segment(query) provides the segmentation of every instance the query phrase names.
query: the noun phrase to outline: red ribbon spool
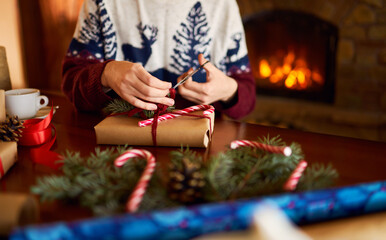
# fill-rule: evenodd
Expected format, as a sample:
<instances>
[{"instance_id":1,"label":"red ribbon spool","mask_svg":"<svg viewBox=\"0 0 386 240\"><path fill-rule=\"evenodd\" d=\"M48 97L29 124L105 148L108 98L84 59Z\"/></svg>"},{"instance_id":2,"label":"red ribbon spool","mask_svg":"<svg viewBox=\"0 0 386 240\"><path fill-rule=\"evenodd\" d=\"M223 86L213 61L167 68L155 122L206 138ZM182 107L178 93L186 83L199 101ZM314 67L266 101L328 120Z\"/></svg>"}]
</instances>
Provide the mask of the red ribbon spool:
<instances>
[{"instance_id":1,"label":"red ribbon spool","mask_svg":"<svg viewBox=\"0 0 386 240\"><path fill-rule=\"evenodd\" d=\"M19 140L19 145L32 147L34 147L30 149L31 153L31 157L34 162L48 166L52 168L56 169L61 166L55 162L60 159L60 155L54 152L50 151L50 149L54 143L56 139L56 132L54 127L51 122L53 117L53 106L47 117L43 119L31 119L25 120L23 124L25 128L23 130L22 136ZM54 130L54 133L51 131Z\"/></svg>"},{"instance_id":2,"label":"red ribbon spool","mask_svg":"<svg viewBox=\"0 0 386 240\"><path fill-rule=\"evenodd\" d=\"M49 141L52 137L52 126L51 122L53 117L53 107L52 107L50 112L49 112L48 116L43 119L31 119L25 120L23 124L24 126L22 136L19 140L19 144L23 146L33 146L40 145ZM56 134L54 137L56 138Z\"/></svg>"}]
</instances>

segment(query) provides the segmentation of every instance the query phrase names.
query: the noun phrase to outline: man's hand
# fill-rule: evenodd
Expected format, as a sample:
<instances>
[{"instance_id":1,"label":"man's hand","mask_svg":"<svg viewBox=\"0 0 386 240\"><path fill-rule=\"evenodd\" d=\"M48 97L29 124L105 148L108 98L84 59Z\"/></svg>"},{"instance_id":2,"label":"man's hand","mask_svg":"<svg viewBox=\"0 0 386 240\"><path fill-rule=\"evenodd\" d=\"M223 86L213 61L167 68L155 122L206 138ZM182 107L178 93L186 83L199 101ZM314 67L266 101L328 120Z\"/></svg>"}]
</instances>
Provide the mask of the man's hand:
<instances>
[{"instance_id":1,"label":"man's hand","mask_svg":"<svg viewBox=\"0 0 386 240\"><path fill-rule=\"evenodd\" d=\"M192 78L188 79L185 83L180 85L178 88L178 90L181 96L189 100L198 104L210 104L217 101L221 101L226 102L230 100L235 94L238 88L238 84L234 79L227 76L221 71L214 66L213 64L209 62L204 67L207 73L206 79L206 83L199 83L192 80ZM206 62L206 60L201 53L198 57L199 64L201 65ZM194 70L190 69L189 71L180 76L177 80L178 82L182 80L188 74Z\"/></svg>"},{"instance_id":2,"label":"man's hand","mask_svg":"<svg viewBox=\"0 0 386 240\"><path fill-rule=\"evenodd\" d=\"M120 97L136 107L148 110L156 110L157 108L156 103L161 103L170 106L174 105L174 100L170 98L166 97L171 87L171 83L162 81L153 76L146 71L141 64L124 61L112 61L107 64L102 74L101 81L103 86L112 88Z\"/></svg>"}]
</instances>

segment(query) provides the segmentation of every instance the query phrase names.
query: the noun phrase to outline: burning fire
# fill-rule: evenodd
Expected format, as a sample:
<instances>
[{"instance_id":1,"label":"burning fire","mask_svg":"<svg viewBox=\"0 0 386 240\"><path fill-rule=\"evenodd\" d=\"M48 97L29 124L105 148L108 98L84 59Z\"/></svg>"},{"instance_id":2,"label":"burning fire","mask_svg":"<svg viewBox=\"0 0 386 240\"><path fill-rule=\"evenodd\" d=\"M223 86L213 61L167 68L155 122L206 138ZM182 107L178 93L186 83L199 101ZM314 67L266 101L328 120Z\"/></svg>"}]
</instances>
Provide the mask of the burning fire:
<instances>
[{"instance_id":1,"label":"burning fire","mask_svg":"<svg viewBox=\"0 0 386 240\"><path fill-rule=\"evenodd\" d=\"M269 62L268 60L264 59L260 60L259 65L259 70L260 78L268 79L272 84L283 85L287 88L291 89L302 90L309 88L313 84L315 83L323 86L324 80L322 76L318 70L312 70L308 68L307 63L304 59L300 58L296 58L294 52L290 51L284 58L281 65L274 61Z\"/></svg>"}]
</instances>

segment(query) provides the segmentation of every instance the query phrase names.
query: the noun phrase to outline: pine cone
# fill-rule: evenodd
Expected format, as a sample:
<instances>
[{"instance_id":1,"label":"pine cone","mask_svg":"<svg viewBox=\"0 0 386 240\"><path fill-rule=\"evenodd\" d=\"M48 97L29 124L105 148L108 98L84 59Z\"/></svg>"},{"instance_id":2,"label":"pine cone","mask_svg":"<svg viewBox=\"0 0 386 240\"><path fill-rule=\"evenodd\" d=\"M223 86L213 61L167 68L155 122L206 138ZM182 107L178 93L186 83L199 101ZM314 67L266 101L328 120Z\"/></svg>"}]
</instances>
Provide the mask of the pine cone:
<instances>
[{"instance_id":1,"label":"pine cone","mask_svg":"<svg viewBox=\"0 0 386 240\"><path fill-rule=\"evenodd\" d=\"M19 120L18 116L13 116L11 117L7 115L5 122L0 124L0 140L5 141L18 141L21 136L22 131L21 128L24 128L23 123L24 122Z\"/></svg>"},{"instance_id":2,"label":"pine cone","mask_svg":"<svg viewBox=\"0 0 386 240\"><path fill-rule=\"evenodd\" d=\"M201 164L193 163L186 158L183 158L182 163L182 168L179 169L176 165L171 164L169 174L169 180L168 185L169 197L174 200L187 204L197 203L202 200L202 190L205 185L205 182L202 173L200 172L201 168Z\"/></svg>"}]
</instances>

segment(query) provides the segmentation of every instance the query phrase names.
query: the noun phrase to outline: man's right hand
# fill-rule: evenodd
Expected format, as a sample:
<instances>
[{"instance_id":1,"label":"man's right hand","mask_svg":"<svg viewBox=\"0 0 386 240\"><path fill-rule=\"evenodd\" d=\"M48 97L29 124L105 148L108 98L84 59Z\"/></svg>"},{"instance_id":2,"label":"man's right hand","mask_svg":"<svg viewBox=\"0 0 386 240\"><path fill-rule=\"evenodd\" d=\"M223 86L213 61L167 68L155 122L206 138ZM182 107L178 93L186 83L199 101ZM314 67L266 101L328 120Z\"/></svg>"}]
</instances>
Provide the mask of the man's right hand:
<instances>
[{"instance_id":1,"label":"man's right hand","mask_svg":"<svg viewBox=\"0 0 386 240\"><path fill-rule=\"evenodd\" d=\"M120 97L136 107L147 110L156 110L157 108L156 104L159 103L169 106L174 105L174 100L165 96L169 93L169 89L172 87L171 83L160 80L146 71L141 64L124 61L111 61L106 65L101 78L101 82L104 87L112 88Z\"/></svg>"}]
</instances>

